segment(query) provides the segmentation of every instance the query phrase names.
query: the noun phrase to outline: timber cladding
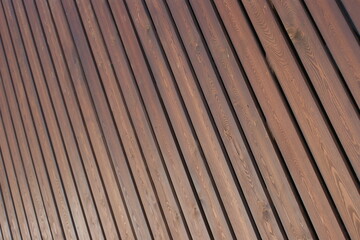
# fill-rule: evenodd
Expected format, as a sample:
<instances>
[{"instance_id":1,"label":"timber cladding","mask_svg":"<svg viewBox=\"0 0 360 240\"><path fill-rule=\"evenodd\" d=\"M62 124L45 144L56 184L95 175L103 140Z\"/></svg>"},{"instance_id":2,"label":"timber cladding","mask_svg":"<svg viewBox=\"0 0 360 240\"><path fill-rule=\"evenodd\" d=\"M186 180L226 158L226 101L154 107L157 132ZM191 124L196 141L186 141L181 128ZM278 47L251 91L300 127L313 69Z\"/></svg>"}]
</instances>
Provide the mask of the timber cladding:
<instances>
[{"instance_id":1,"label":"timber cladding","mask_svg":"<svg viewBox=\"0 0 360 240\"><path fill-rule=\"evenodd\" d=\"M0 0L0 239L200 239L335 239L360 239L360 49L359 44L360 0L50 0Z\"/></svg>"}]
</instances>

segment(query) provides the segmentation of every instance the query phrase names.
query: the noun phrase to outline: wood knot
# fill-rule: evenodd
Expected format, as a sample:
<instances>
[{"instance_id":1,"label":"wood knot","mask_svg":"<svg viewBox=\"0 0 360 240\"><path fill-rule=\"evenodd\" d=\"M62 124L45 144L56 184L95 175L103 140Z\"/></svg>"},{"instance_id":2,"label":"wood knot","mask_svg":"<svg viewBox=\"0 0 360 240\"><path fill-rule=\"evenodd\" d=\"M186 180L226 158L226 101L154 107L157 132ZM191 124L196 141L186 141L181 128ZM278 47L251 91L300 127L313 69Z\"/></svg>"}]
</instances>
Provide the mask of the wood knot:
<instances>
[{"instance_id":1,"label":"wood knot","mask_svg":"<svg viewBox=\"0 0 360 240\"><path fill-rule=\"evenodd\" d=\"M265 222L266 220L266 222L270 221L271 216L270 211L270 206L269 208L268 204L265 204L263 207L262 212L262 216Z\"/></svg>"},{"instance_id":2,"label":"wood knot","mask_svg":"<svg viewBox=\"0 0 360 240\"><path fill-rule=\"evenodd\" d=\"M270 219L270 215L269 210L265 209L267 210L264 210L262 214L263 214L263 218L265 221L269 221Z\"/></svg>"},{"instance_id":3,"label":"wood knot","mask_svg":"<svg viewBox=\"0 0 360 240\"><path fill-rule=\"evenodd\" d=\"M304 36L303 32L296 27L291 26L286 29L286 30L288 34L288 35L292 41L298 41L302 40Z\"/></svg>"}]
</instances>

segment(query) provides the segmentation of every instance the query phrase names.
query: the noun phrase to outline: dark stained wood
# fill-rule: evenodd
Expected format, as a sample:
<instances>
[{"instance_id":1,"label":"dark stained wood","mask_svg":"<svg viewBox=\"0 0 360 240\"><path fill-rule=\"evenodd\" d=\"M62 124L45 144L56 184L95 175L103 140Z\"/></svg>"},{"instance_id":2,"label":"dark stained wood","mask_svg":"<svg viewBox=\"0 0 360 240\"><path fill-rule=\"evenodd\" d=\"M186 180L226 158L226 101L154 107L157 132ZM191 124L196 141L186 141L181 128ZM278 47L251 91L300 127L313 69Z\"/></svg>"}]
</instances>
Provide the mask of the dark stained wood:
<instances>
[{"instance_id":1,"label":"dark stained wood","mask_svg":"<svg viewBox=\"0 0 360 240\"><path fill-rule=\"evenodd\" d=\"M142 146L144 157L148 160L147 167L153 179L155 188L157 189L158 197L161 203L169 202L166 204L162 204L162 210L167 219L167 223L171 233L170 234L178 238L186 238L187 234L183 223L181 219L176 219L180 214L176 201L172 196L171 183L167 178L166 173L154 141L152 137L151 129L146 124L148 120L142 108L127 108L127 110L132 117L135 129L139 130L138 132L136 141ZM100 27L102 32L111 37L104 39L107 46L108 52L113 63L115 72L120 86L123 90L120 90L120 94L124 96L125 101L128 101L128 106L133 106L137 104L141 104L136 88L132 74L129 67L121 41L117 33L116 27L111 17L110 10L104 1L93 1L94 10L97 14ZM154 229L154 234L159 235L159 230ZM129 79L126 81L120 79L122 79ZM110 39L114 39L114 41L110 41ZM110 51L111 48L115 51ZM104 19L100 21L99 19Z\"/></svg>"},{"instance_id":2,"label":"dark stained wood","mask_svg":"<svg viewBox=\"0 0 360 240\"><path fill-rule=\"evenodd\" d=\"M11 189L11 196L8 197L8 201L12 201L16 210L16 218L17 222L15 224L15 218L12 219L13 223L13 228L15 227L17 228L12 230L19 236L17 237L21 238L30 239L30 233L29 228L25 214L24 207L20 194L19 187L17 180L15 175L14 168L6 140L7 140L5 135L4 128L4 124L1 116L0 129L1 139L2 139L1 143L2 149L4 149L3 153L4 159L8 159L2 162L2 184L8 182L9 186Z\"/></svg>"},{"instance_id":3,"label":"dark stained wood","mask_svg":"<svg viewBox=\"0 0 360 240\"><path fill-rule=\"evenodd\" d=\"M91 121L86 121L86 125L88 129L88 133L92 144L93 150L98 161L98 165L103 179L103 184L109 186L117 186L116 178L112 174L112 167L108 157L107 149L103 142L101 130L96 122L96 116L91 101L90 97L83 80L82 70L75 51L67 25L66 21L58 21L59 24L55 27L48 8L49 6L43 1L38 1L37 4L42 22L48 23L44 26L46 35L52 55L60 81L62 91L66 98L68 106L72 106L76 103L83 107L82 113L84 114L84 119L94 119ZM119 189L111 189L107 188L106 191L111 207L113 218L115 218L117 229L121 231L124 236L131 236L132 232ZM58 39L59 35L54 35L53 32L54 29L61 33L62 39ZM65 56L56 53L63 51ZM78 93L78 98L74 95L74 91ZM118 236L114 231L110 235ZM64 47L62 48L59 42L61 40ZM63 15L56 15L59 17L63 17ZM76 79L72 83L71 79ZM64 62L66 58L68 63ZM63 13L58 11L57 14Z\"/></svg>"},{"instance_id":4,"label":"dark stained wood","mask_svg":"<svg viewBox=\"0 0 360 240\"><path fill-rule=\"evenodd\" d=\"M148 219L152 234L155 239L164 239L168 238L167 230L163 219L162 218L160 207L158 203L148 175L140 149L136 140L135 134L130 121L127 115L127 110L124 104L124 99L117 86L116 77L111 65L109 57L106 53L104 42L102 42L101 33L99 29L93 12L91 6L88 2L79 1L79 11L85 14L81 16L84 22L89 22L84 26L89 26L86 30L88 34L90 44L94 53L95 58L100 74L104 88L110 104L117 128L122 139L122 143L130 166L134 175L136 176L135 180L144 209ZM142 239L144 236L139 235L138 238Z\"/></svg>"},{"instance_id":5,"label":"dark stained wood","mask_svg":"<svg viewBox=\"0 0 360 240\"><path fill-rule=\"evenodd\" d=\"M192 161L196 161L197 166L192 166L193 163L189 162L188 165L193 169L197 169L199 177L193 177L197 187L199 181L203 182L207 180L202 172L206 171L204 168L199 151L196 147L196 143L192 137L191 129L187 123L185 115L181 110L182 108L181 103L176 96L177 95L174 83L172 82L170 73L163 72L163 77L155 77L160 92L164 100L165 106L168 110L169 116L172 121L177 123L174 127L175 132L177 135L180 142L180 146L184 148L184 155L185 159L195 159ZM244 214L244 209L239 208L237 211L237 207L231 204L230 200L241 204L241 200L238 195L233 195L236 186L232 184L231 176L223 156L221 149L217 144L213 146L209 145L209 148L216 147L217 151L212 153L212 158L208 163L210 168L214 170L213 175L217 183L220 194L227 197L224 201L225 207L233 210L230 214L233 221L236 215L239 217L241 210ZM215 215L214 222L209 222L210 226L214 229L213 235L218 238L222 235L227 236L219 230L226 228L223 221L221 224ZM215 210L216 205L210 203L204 205L209 207L204 208L205 214L209 214ZM204 202L209 201L209 197L203 194L198 195ZM160 61L157 65L161 64L165 68L165 63ZM210 156L208 151L204 149L205 155ZM191 153L186 149L193 149ZM192 157L195 152L196 154L196 158ZM207 110L202 109L202 113ZM207 130L211 133L211 128ZM157 75L161 73L153 73ZM185 137L181 134L185 133ZM238 232L238 228L234 231ZM179 107L174 108L174 105ZM200 177L205 178L205 179L198 178ZM199 190L200 193L204 191ZM160 52L156 54L162 54ZM214 207L210 207L212 204ZM201 136L202 139L205 139Z\"/></svg>"},{"instance_id":6,"label":"dark stained wood","mask_svg":"<svg viewBox=\"0 0 360 240\"><path fill-rule=\"evenodd\" d=\"M3 193L2 189L0 187L0 239L8 240L12 239L12 234L10 230L9 223L8 214L4 204ZM2 157L0 153L0 160L2 163Z\"/></svg>"},{"instance_id":7,"label":"dark stained wood","mask_svg":"<svg viewBox=\"0 0 360 240\"><path fill-rule=\"evenodd\" d=\"M96 71L96 67L91 55L89 47L86 43L85 35L81 26L79 16L75 13L76 9L73 2L68 1L64 3L65 12L70 23L70 28L75 37L75 42L78 46L82 45L78 49L80 57L84 61L83 65L85 74L89 84L89 88L94 101L95 108L99 113L99 119L105 134L105 140L109 148L110 155L112 159L112 163L118 179L123 194L124 200L128 206L129 215L130 214L135 235L140 239L149 239L152 231L147 227L147 220L145 214L142 210L142 208L138 194L131 175L129 171L128 159L124 152L122 142L118 137L113 118L115 116L110 111L109 107L106 102L106 97L98 78L100 77ZM90 21L87 17L85 25L90 27ZM93 32L91 32L92 36L88 37L93 40ZM105 76L101 75L102 79ZM102 61L101 64L105 64Z\"/></svg>"},{"instance_id":8,"label":"dark stained wood","mask_svg":"<svg viewBox=\"0 0 360 240\"><path fill-rule=\"evenodd\" d=\"M10 109L12 111L10 116L17 136L17 142L19 143L20 151L21 156L17 154L13 154L13 157L20 158L22 159L23 165L25 170L28 183L31 193L34 206L37 214L39 226L42 231L42 237L47 238L51 237L51 235L48 221L41 196L40 191L33 164L27 144L27 139L25 138L25 134L24 129L21 123L21 120L17 105L13 88L9 86L9 83L4 83L4 84L1 88L1 93L4 97L7 95L8 99L1 99L5 102L7 102ZM5 76L9 77L8 72L6 72ZM6 129L12 129L9 125ZM4 112L10 113L4 110ZM5 91L4 90L4 85L5 85ZM7 94L6 95L5 92L6 90Z\"/></svg>"},{"instance_id":9,"label":"dark stained wood","mask_svg":"<svg viewBox=\"0 0 360 240\"><path fill-rule=\"evenodd\" d=\"M71 160L70 164L74 173L75 171L74 177L77 184L77 190L79 194L87 221L89 226L89 231L93 238L99 239L103 238L101 229L95 208L89 188L89 185L85 175L81 161L72 133L69 123L66 118L66 114L62 113L58 115L59 126L65 146L67 156ZM46 91L47 87L44 80L43 69L41 69L40 64L32 38L29 27L26 20L23 6L15 6L19 11L18 16L20 28L23 32L24 39L26 39L25 44L28 51L28 58L30 63L34 63L33 74L38 94L40 97L40 101L47 103L52 103L49 96L48 92Z\"/></svg>"},{"instance_id":10,"label":"dark stained wood","mask_svg":"<svg viewBox=\"0 0 360 240\"><path fill-rule=\"evenodd\" d=\"M358 190L357 181L354 181L346 165L345 157L341 152L324 118L323 114L320 110L311 90L307 85L303 74L298 66L279 29L276 21L270 11L270 7L266 1L259 0L251 2L245 0L244 4L266 52L268 60L280 83L309 146L338 209L352 237L357 237L359 234L360 206L356 203L360 202L360 196Z\"/></svg>"},{"instance_id":11,"label":"dark stained wood","mask_svg":"<svg viewBox=\"0 0 360 240\"><path fill-rule=\"evenodd\" d=\"M24 124L24 125L27 130L27 136L30 137L28 141L32 152L34 157L33 158L36 169L39 182L42 189L43 194L43 198L46 206L48 206L47 211L47 216L51 223L51 227L53 232L53 236L60 238L62 234L61 226L60 225L56 211L55 203L53 202L52 195L52 191L49 185L49 180L46 169L44 167L44 163L42 157L42 153L40 153L40 148L38 145L38 141L37 136L35 133L34 127L31 122L31 116L28 107L26 103L18 100L21 112ZM4 67L7 65L2 65L2 69L4 70L3 74L10 78L7 68ZM18 77L19 72L15 70L14 74ZM26 100L24 94L22 98L25 102ZM13 64L16 66L16 63ZM52 172L48 170L50 173Z\"/></svg>"},{"instance_id":12,"label":"dark stained wood","mask_svg":"<svg viewBox=\"0 0 360 240\"><path fill-rule=\"evenodd\" d=\"M360 11L360 1L358 0L341 0L341 2L345 8L346 13L349 15L351 23L354 25L353 28L354 28L358 38L359 38L360 30L360 15L358 14ZM353 26L349 26L351 27Z\"/></svg>"},{"instance_id":13,"label":"dark stained wood","mask_svg":"<svg viewBox=\"0 0 360 240\"><path fill-rule=\"evenodd\" d=\"M265 0L212 0L206 1L184 0L66 0L56 1L34 0L0 0L0 239L358 239L360 235L360 176L359 66L358 19L356 12L360 5L358 0L319 1Z\"/></svg>"},{"instance_id":14,"label":"dark stained wood","mask_svg":"<svg viewBox=\"0 0 360 240\"><path fill-rule=\"evenodd\" d=\"M311 162L312 161L301 139L285 104L271 76L271 70L267 67L264 56L262 55L260 47L258 46L245 17L239 5L234 0L227 0L221 1L216 0L215 3L223 20L238 56L241 62L262 109L272 134L276 141L284 158L284 160L291 174L305 206L309 210L308 212L313 223L319 238L338 239L344 238L338 225L333 224L337 221L331 206L327 201L327 197L313 168Z\"/></svg>"},{"instance_id":15,"label":"dark stained wood","mask_svg":"<svg viewBox=\"0 0 360 240\"><path fill-rule=\"evenodd\" d=\"M130 62L133 66L138 87L145 102L145 106L147 109L152 126L153 125L154 131L164 158L168 165L167 168L171 177L185 218L186 219L191 236L195 239L209 238L209 234L206 228L205 223L192 189L191 183L187 177L186 169L184 169L181 152L178 152L177 147L166 118L154 87L151 83L151 76L146 68L146 64L142 58L135 51L130 54L137 56L137 59L132 58L129 53ZM128 28L132 26L129 24L126 30L119 28L118 26L121 36L127 37L131 38L124 40L125 47L136 40L133 30ZM122 11L120 16L127 17L124 2L109 1L112 8ZM133 1L129 3L130 12L135 11L143 11L140 7L138 2ZM138 21L146 21L146 18L137 18L135 21L137 27L141 27ZM155 62L151 63L161 66L158 61L161 61L158 55ZM126 31L126 34L121 34L122 30ZM165 71L163 67L158 71ZM153 54L154 54L159 54L155 50ZM138 53L140 49L136 49ZM130 50L134 49L129 47ZM152 36L152 42L154 39ZM138 70L143 69L143 71Z\"/></svg>"},{"instance_id":16,"label":"dark stained wood","mask_svg":"<svg viewBox=\"0 0 360 240\"><path fill-rule=\"evenodd\" d=\"M26 215L26 219L30 232L29 236L25 235L24 239L28 237L40 238L40 231L38 223L36 216L33 196L30 195L30 186L34 187L38 187L36 183L29 180L27 171L29 170L30 164L29 159L25 159L28 164L24 164L24 157L20 153L19 147L22 148L26 144L26 140L16 136L15 133L16 129L20 130L20 128L14 126L13 118L10 114L9 106L12 106L12 110L16 110L13 105L9 105L7 98L5 100L4 82L0 88L0 89L2 106L1 105L2 114L4 114L2 125L2 142L7 141L6 145L2 144L2 148L6 148L7 143L10 148L5 157L5 165L12 165L13 171L13 178L15 178L20 190L22 204ZM3 49L1 48L0 53L3 59L4 59ZM9 77L5 79L8 81L7 86L11 85ZM7 92L13 96L15 92L9 92L9 89L7 87ZM23 144L18 147L18 142L20 142ZM34 178L31 179L34 181Z\"/></svg>"},{"instance_id":17,"label":"dark stained wood","mask_svg":"<svg viewBox=\"0 0 360 240\"><path fill-rule=\"evenodd\" d=\"M357 104L358 111L360 106L360 52L359 43L351 32L350 28L335 1L311 1L305 0L306 5L318 28L337 65ZM360 6L358 1L353 6L354 10Z\"/></svg>"},{"instance_id":18,"label":"dark stained wood","mask_svg":"<svg viewBox=\"0 0 360 240\"><path fill-rule=\"evenodd\" d=\"M360 177L360 147L358 144L360 141L360 125L358 124L359 116L357 111L353 107L351 101L347 95L341 83L341 80L330 62L323 47L303 9L299 2L277 0L273 2L281 18L285 28L300 57L310 79L322 103L333 126L358 177Z\"/></svg>"},{"instance_id":19,"label":"dark stained wood","mask_svg":"<svg viewBox=\"0 0 360 240\"><path fill-rule=\"evenodd\" d=\"M0 171L1 177L0 179L2 188L1 189L3 204L3 208L4 206L3 212L6 213L6 220L10 228L10 235L11 235L9 239L20 239L21 235L17 214L15 211L14 207L14 203L13 199L11 195L10 187L5 169L4 163L3 156L2 152L0 152ZM1 221L1 226L3 234L4 236L6 233L6 229L3 228L4 224L6 227L6 223L2 222ZM1 220L4 221L4 215Z\"/></svg>"},{"instance_id":20,"label":"dark stained wood","mask_svg":"<svg viewBox=\"0 0 360 240\"><path fill-rule=\"evenodd\" d=\"M89 228L85 219L84 212L80 201L77 187L75 185L74 177L81 173L75 175L71 169L68 156L64 144L54 112L51 107L51 103L48 99L46 94L38 93L34 85L34 80L38 81L42 78L40 69L34 69L36 62L27 60L31 58L25 55L24 47L22 42L22 38L20 38L20 34L17 28L9 28L12 30L12 34L14 45L19 47L16 48L18 56L20 68L23 78L23 84L21 81L15 82L21 87L25 88L26 93L30 100L30 102L39 101L40 103L39 107L41 107L44 114L51 140L54 146L54 150L60 172L69 203L69 206L73 212L72 218L77 230L77 236L81 239L85 239L89 238ZM9 11L9 18L12 20L11 25L16 26L15 20L10 18L11 17L15 17L13 12L11 12L11 3L8 1L7 10ZM40 99L37 99L38 95Z\"/></svg>"},{"instance_id":21,"label":"dark stained wood","mask_svg":"<svg viewBox=\"0 0 360 240\"><path fill-rule=\"evenodd\" d=\"M117 235L117 232L114 224L101 180L91 148L89 141L86 135L79 108L71 104L65 105L64 97L60 91L60 87L57 81L64 81L64 72L61 71L56 75L53 64L53 60L49 54L48 49L41 47L46 45L45 39L35 7L34 2L26 1L25 4L27 4L29 20L34 23L32 27L35 41L38 45L38 50L47 81L49 90L58 118L61 119L60 123L64 124L68 127L63 127L63 132L69 131L70 137L72 128L76 136L76 143L71 137L69 140L70 144L68 146L73 151L77 151L72 148L78 146L81 153L84 166L88 174L87 177L88 177L93 196L96 203L97 210L102 223L103 230L106 237L110 239L115 239ZM66 100L72 97L74 101L74 97L66 96ZM70 115L70 120L73 120L70 124L68 115ZM101 238L101 235L96 237ZM79 161L82 161L78 158Z\"/></svg>"},{"instance_id":22,"label":"dark stained wood","mask_svg":"<svg viewBox=\"0 0 360 240\"><path fill-rule=\"evenodd\" d=\"M214 57L214 61L225 85L229 90L231 83L242 81L242 85L238 86L237 100L232 93L231 98L236 101L233 105L241 124L262 175L269 190L278 213L290 238L310 238L310 230L306 228L306 223L304 218L294 196L293 196L291 187L287 181L280 162L260 117L256 107L247 88L245 81L233 55L219 23L214 21L217 17L210 5L204 5L199 2L191 2L198 21L204 35L205 39L210 39L208 45ZM229 115L228 126L223 124L222 128L218 125L221 132L225 132L227 138L236 138L235 132L236 124ZM211 74L201 74L201 71L198 76L201 85L205 92L205 96L209 96L210 92L214 95L214 90L210 89L208 91L205 87L211 85L211 81L205 81L206 77ZM224 103L222 109L226 109L227 104L224 96L222 96L220 84L217 83L215 73L212 73L213 83L218 92L218 96ZM189 41L186 37L191 34L184 32L182 35L186 46ZM264 218L265 213L262 211L262 217L257 221L262 222L267 222ZM249 198L250 206L254 202L259 202L259 200ZM292 222L299 222L300 228L293 226ZM189 46L188 53L195 52ZM192 65L204 68L202 64L196 65L195 63ZM189 57L195 61L197 56ZM207 101L211 104L217 100ZM210 64L210 61L205 61L206 65ZM270 233L275 230L267 229ZM199 11L199 9L206 9L206 11ZM254 206L257 210L260 206ZM198 42L201 40L197 36ZM215 109L213 115L216 116ZM289 195L293 198L285 197ZM276 239L280 237L275 235ZM198 72L196 68L194 72ZM202 70L206 73L206 69ZM181 26L179 22L178 26Z\"/></svg>"}]
</instances>

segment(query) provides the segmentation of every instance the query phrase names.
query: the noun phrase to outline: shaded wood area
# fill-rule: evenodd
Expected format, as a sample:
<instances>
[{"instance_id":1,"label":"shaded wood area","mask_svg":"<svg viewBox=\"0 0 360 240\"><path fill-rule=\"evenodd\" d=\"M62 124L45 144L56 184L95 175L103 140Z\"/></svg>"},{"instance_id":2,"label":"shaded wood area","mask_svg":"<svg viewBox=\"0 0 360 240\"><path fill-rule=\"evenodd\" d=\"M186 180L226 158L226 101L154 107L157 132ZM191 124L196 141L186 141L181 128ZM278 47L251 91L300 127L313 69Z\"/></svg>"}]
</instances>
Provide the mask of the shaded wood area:
<instances>
[{"instance_id":1,"label":"shaded wood area","mask_svg":"<svg viewBox=\"0 0 360 240\"><path fill-rule=\"evenodd\" d=\"M50 0L0 0L0 239L225 239L360 239L360 93L359 0Z\"/></svg>"}]
</instances>

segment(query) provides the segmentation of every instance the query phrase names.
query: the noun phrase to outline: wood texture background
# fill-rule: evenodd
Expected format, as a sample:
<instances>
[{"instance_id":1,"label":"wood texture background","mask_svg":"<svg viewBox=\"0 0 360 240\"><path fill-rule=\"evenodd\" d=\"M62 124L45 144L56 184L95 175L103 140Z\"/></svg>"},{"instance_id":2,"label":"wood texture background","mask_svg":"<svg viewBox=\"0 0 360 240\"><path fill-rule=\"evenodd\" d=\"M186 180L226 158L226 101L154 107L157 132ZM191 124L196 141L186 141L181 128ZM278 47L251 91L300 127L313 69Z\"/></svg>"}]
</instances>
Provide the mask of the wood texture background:
<instances>
[{"instance_id":1,"label":"wood texture background","mask_svg":"<svg viewBox=\"0 0 360 240\"><path fill-rule=\"evenodd\" d=\"M360 91L359 0L50 0L0 0L0 239L225 239L360 239Z\"/></svg>"}]
</instances>

